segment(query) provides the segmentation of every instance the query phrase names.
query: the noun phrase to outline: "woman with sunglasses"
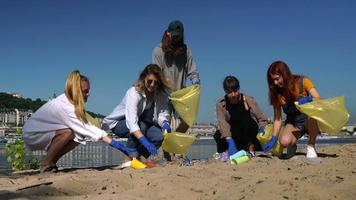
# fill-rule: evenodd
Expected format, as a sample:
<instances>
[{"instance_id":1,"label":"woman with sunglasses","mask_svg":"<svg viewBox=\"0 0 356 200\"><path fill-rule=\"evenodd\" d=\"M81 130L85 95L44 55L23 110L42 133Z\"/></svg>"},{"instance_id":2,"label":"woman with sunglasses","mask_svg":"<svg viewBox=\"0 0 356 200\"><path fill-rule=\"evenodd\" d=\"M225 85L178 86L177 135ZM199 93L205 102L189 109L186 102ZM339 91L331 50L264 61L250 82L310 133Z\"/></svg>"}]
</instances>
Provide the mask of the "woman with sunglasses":
<instances>
[{"instance_id":1,"label":"woman with sunglasses","mask_svg":"<svg viewBox=\"0 0 356 200\"><path fill-rule=\"evenodd\" d=\"M129 157L124 158L128 161L132 158L141 156L142 155L147 158L150 155L157 155L157 150L160 146L163 140L162 128L170 132L171 130L169 122L168 103L168 99L163 90L161 82L161 70L156 64L149 64L140 74L138 80L131 88L127 90L126 94L118 106L114 109L112 113L103 119L103 130L110 130L115 134L123 138L128 138L127 146L131 148L136 148L138 152L129 153Z\"/></svg>"},{"instance_id":2,"label":"woman with sunglasses","mask_svg":"<svg viewBox=\"0 0 356 200\"><path fill-rule=\"evenodd\" d=\"M304 76L292 74L287 64L282 61L276 61L271 64L267 72L267 78L269 89L269 100L274 109L274 119L272 135L273 135L270 141L262 147L264 151L269 151L276 143L278 139L282 147L287 147L287 158L293 157L297 149L296 141L306 133L309 133L309 141L308 141L306 157L309 158L317 158L317 153L315 150L315 141L319 130L315 119L309 118L298 110L293 102L297 101L299 105L310 102L314 100L320 99L319 93L310 79ZM285 127L280 136L278 134L282 125L282 110L286 114Z\"/></svg>"}]
</instances>

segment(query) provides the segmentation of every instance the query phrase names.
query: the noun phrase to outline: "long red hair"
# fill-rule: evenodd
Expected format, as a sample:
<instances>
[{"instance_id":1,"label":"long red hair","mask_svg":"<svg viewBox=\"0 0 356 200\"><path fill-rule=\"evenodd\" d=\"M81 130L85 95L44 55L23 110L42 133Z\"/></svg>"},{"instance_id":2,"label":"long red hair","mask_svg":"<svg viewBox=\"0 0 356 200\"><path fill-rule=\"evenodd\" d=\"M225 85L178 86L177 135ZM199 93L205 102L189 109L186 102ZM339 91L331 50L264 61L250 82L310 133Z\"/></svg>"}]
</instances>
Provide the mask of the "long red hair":
<instances>
[{"instance_id":1,"label":"long red hair","mask_svg":"<svg viewBox=\"0 0 356 200\"><path fill-rule=\"evenodd\" d=\"M295 82L299 76L295 75L292 74L287 64L282 61L274 61L269 67L267 73L267 79L269 90L269 96L270 104L274 106L281 106L281 99L284 98L285 102L288 103L296 101L297 97L295 95ZM283 79L284 83L282 88L278 88L280 87L274 85L274 80L272 79L272 75L280 75Z\"/></svg>"}]
</instances>

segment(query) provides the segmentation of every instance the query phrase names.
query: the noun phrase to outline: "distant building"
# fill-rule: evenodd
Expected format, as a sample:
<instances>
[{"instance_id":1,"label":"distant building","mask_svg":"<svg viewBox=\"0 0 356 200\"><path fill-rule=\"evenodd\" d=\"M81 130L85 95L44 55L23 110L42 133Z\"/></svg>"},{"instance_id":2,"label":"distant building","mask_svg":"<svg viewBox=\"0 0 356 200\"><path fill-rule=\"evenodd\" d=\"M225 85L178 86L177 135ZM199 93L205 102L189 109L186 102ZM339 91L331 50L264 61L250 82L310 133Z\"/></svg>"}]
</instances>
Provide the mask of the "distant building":
<instances>
[{"instance_id":1,"label":"distant building","mask_svg":"<svg viewBox=\"0 0 356 200\"><path fill-rule=\"evenodd\" d=\"M14 97L21 98L22 97L20 93L12 92L14 93L6 93Z\"/></svg>"},{"instance_id":2,"label":"distant building","mask_svg":"<svg viewBox=\"0 0 356 200\"><path fill-rule=\"evenodd\" d=\"M216 126L212 124L195 124L190 128L189 128L187 132L192 133L198 136L213 136L216 131Z\"/></svg>"},{"instance_id":3,"label":"distant building","mask_svg":"<svg viewBox=\"0 0 356 200\"><path fill-rule=\"evenodd\" d=\"M0 109L0 124L3 126L14 126L18 127L19 126L23 126L24 124L31 115L33 113L32 110L28 110L10 109Z\"/></svg>"}]
</instances>

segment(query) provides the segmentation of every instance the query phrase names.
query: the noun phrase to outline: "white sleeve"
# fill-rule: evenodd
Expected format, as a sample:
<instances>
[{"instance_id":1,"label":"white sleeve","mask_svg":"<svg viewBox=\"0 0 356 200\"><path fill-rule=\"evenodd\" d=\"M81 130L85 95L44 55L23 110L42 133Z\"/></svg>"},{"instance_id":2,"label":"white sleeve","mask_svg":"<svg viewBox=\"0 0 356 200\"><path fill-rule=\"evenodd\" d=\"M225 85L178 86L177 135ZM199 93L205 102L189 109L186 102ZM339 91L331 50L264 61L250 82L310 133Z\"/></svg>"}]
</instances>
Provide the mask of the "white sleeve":
<instances>
[{"instance_id":1,"label":"white sleeve","mask_svg":"<svg viewBox=\"0 0 356 200\"><path fill-rule=\"evenodd\" d=\"M107 134L104 130L100 129L95 126L88 123L86 123L78 119L74 112L67 112L67 117L63 118L65 119L64 121L68 127L69 127L75 132L87 137L89 137L95 140L97 140L107 136Z\"/></svg>"},{"instance_id":2,"label":"white sleeve","mask_svg":"<svg viewBox=\"0 0 356 200\"><path fill-rule=\"evenodd\" d=\"M167 120L168 115L169 117L168 102L168 96L163 93L160 93L159 99L157 103L158 104L157 106L158 118L158 124L162 127L164 121Z\"/></svg>"},{"instance_id":3,"label":"white sleeve","mask_svg":"<svg viewBox=\"0 0 356 200\"><path fill-rule=\"evenodd\" d=\"M139 93L134 89L136 88L132 88L129 92L127 97L126 99L125 116L126 120L126 124L131 134L132 133L141 129L140 128L138 124L139 117L138 114L138 108L140 101L142 98Z\"/></svg>"}]
</instances>

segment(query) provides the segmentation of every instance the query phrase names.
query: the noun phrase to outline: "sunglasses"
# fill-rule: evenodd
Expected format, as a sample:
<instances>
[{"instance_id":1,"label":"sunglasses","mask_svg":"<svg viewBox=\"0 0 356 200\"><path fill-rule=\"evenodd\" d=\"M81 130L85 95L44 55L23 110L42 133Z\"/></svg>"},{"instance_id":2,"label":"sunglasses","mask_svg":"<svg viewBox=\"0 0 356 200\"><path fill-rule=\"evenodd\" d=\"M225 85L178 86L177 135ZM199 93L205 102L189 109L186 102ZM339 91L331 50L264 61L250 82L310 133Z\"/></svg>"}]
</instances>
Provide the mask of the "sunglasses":
<instances>
[{"instance_id":1,"label":"sunglasses","mask_svg":"<svg viewBox=\"0 0 356 200\"><path fill-rule=\"evenodd\" d=\"M153 84L155 86L159 85L160 82L157 80L155 80L147 79L146 82L148 85L152 85Z\"/></svg>"}]
</instances>

